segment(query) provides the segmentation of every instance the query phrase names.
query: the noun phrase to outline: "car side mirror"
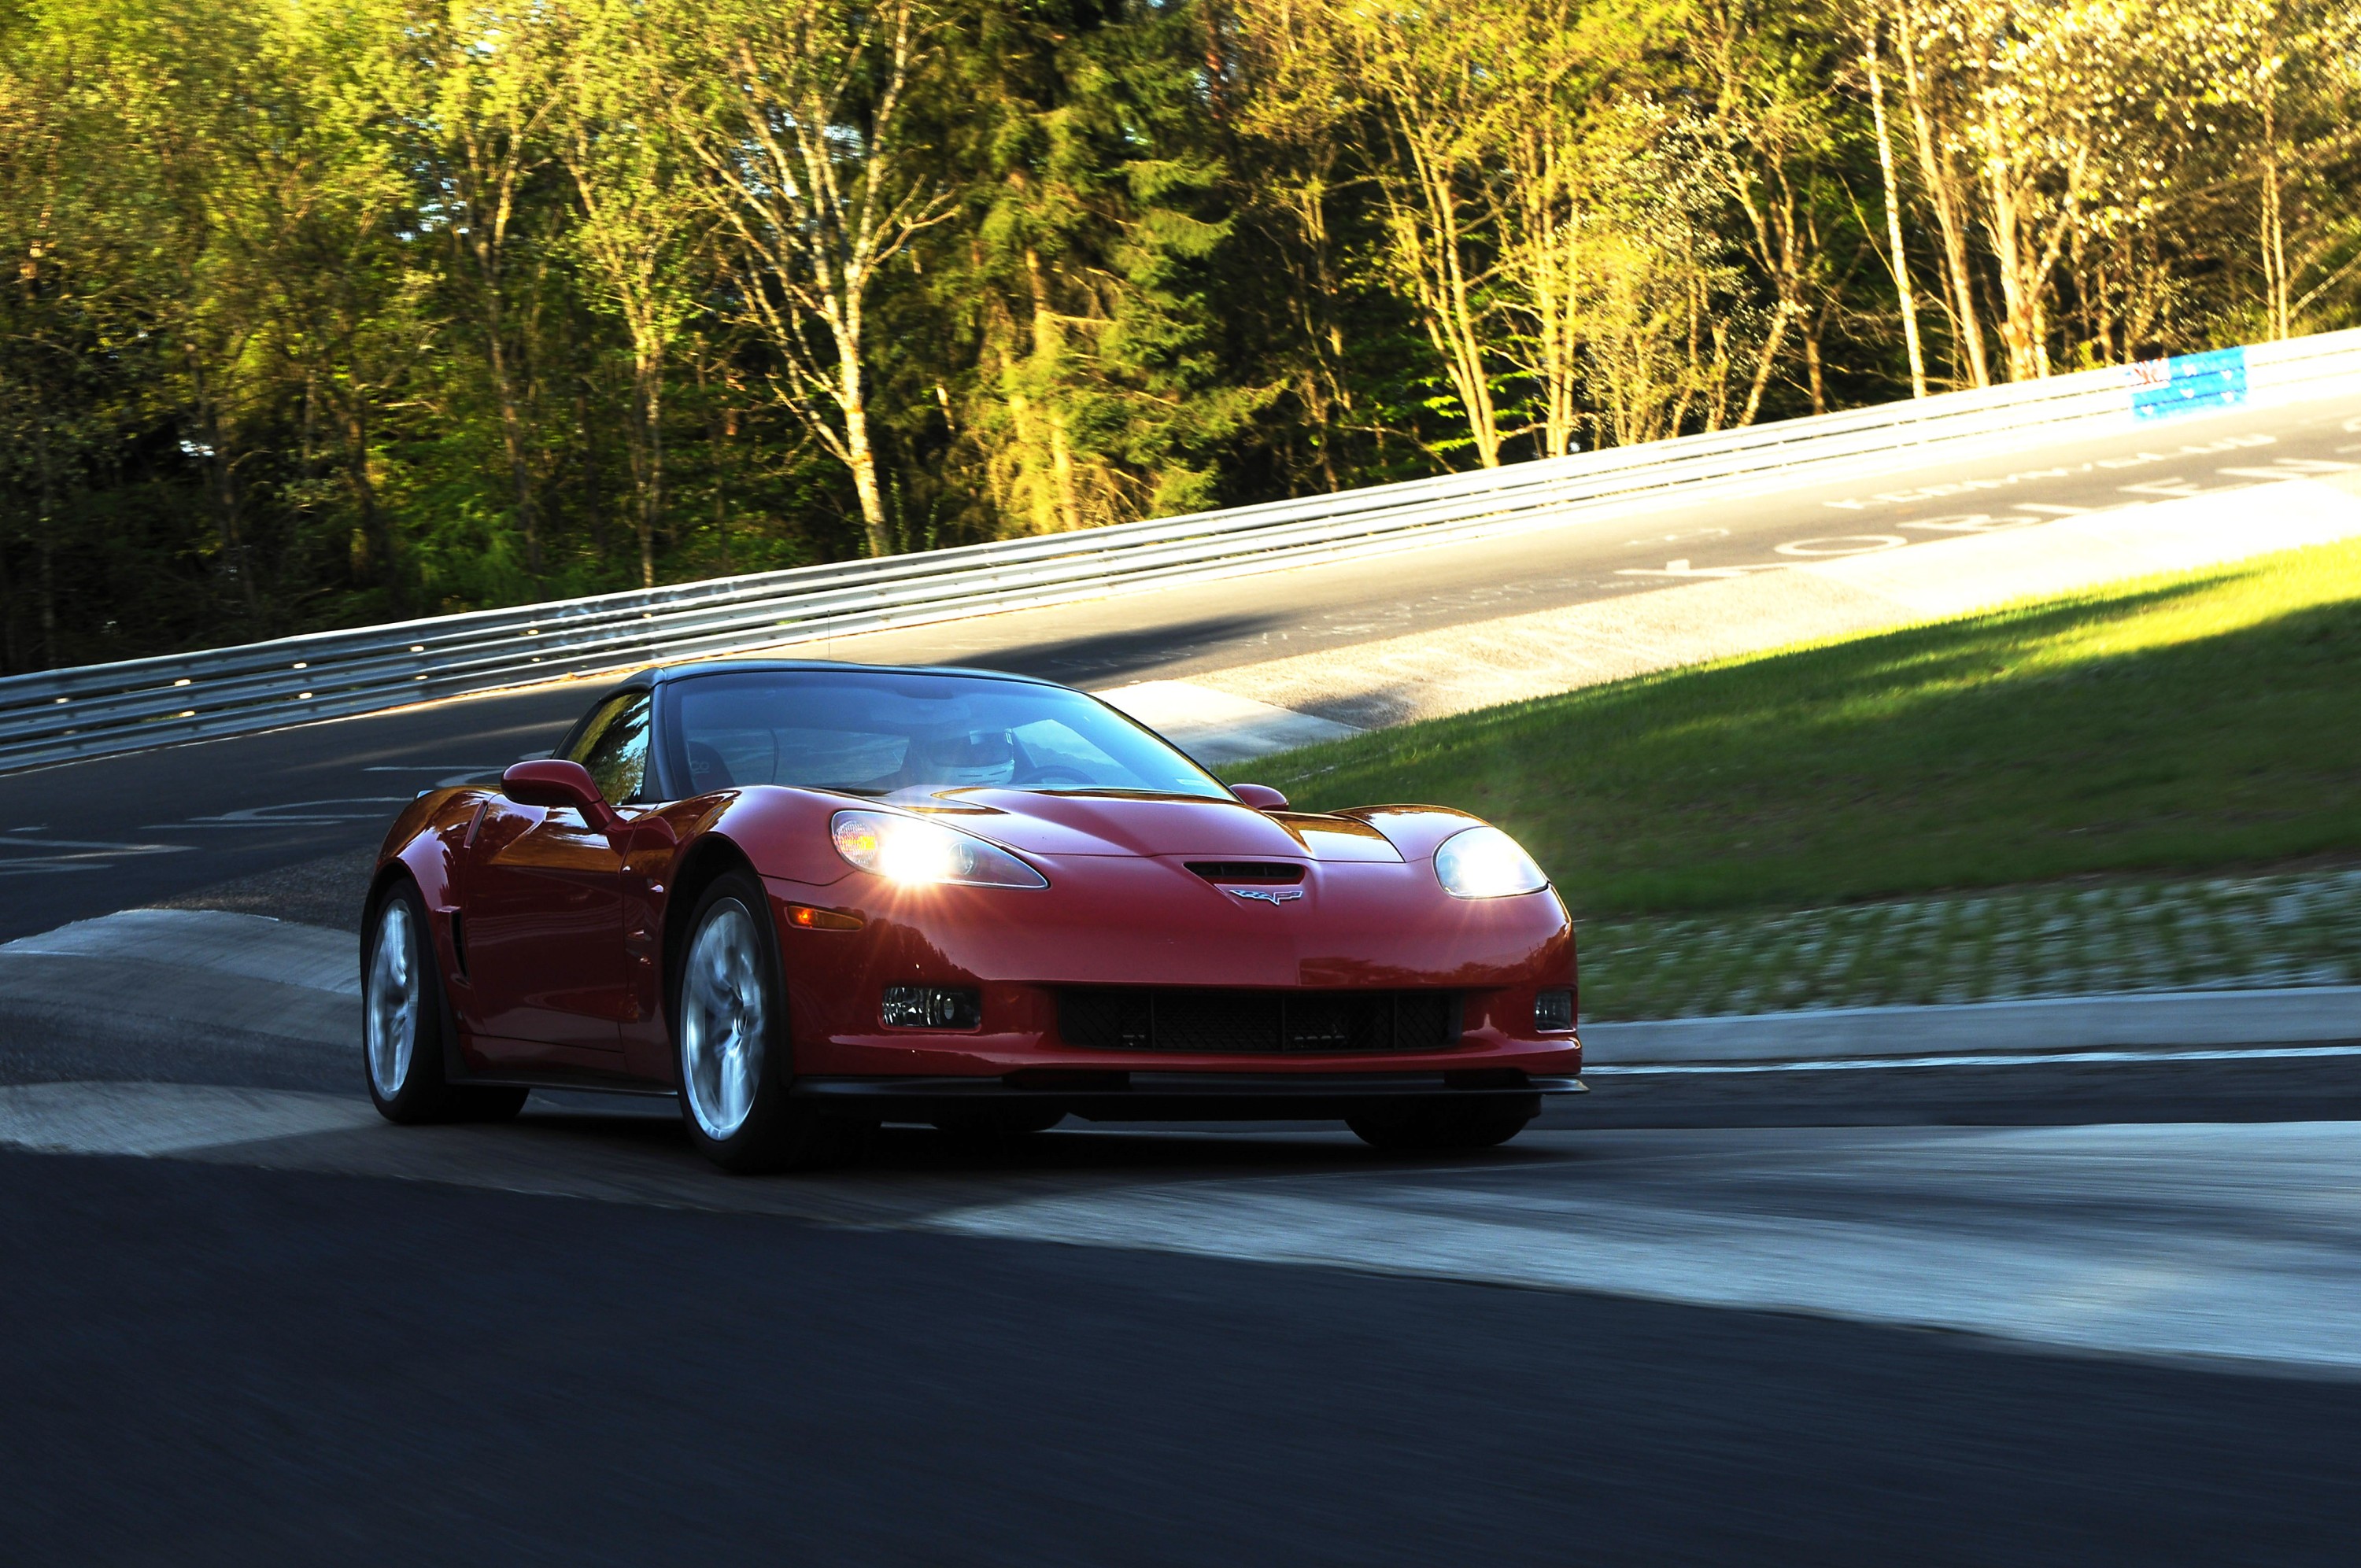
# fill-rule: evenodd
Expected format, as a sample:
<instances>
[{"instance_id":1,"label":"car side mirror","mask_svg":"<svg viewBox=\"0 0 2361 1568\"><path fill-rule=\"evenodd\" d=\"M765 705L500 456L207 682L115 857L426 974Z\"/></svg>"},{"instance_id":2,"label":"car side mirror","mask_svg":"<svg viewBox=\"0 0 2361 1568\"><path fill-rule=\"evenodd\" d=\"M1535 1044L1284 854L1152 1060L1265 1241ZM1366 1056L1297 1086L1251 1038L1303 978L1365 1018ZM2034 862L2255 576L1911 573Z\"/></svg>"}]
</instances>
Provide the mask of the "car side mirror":
<instances>
[{"instance_id":1,"label":"car side mirror","mask_svg":"<svg viewBox=\"0 0 2361 1568\"><path fill-rule=\"evenodd\" d=\"M555 809L571 808L579 811L587 824L598 832L611 833L626 825L625 819L604 798L587 769L576 762L547 759L521 762L511 766L501 775L501 794L518 805Z\"/></svg>"},{"instance_id":2,"label":"car side mirror","mask_svg":"<svg viewBox=\"0 0 2361 1568\"><path fill-rule=\"evenodd\" d=\"M1251 784L1242 784L1231 786L1231 792L1241 802L1258 810L1270 811L1285 809L1289 804L1286 796L1279 791L1272 787Z\"/></svg>"}]
</instances>

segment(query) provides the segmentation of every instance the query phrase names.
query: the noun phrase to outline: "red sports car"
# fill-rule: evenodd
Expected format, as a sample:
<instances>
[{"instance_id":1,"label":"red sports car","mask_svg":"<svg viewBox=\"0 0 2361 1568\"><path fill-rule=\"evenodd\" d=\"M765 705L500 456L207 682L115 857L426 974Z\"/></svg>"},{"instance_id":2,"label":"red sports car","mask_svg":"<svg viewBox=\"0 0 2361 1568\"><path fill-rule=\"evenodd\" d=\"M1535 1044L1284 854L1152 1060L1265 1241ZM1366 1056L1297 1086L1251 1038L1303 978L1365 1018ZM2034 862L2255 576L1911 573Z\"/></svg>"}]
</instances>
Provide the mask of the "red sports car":
<instances>
[{"instance_id":1,"label":"red sports car","mask_svg":"<svg viewBox=\"0 0 2361 1568\"><path fill-rule=\"evenodd\" d=\"M1506 834L1460 812L1420 806L1292 813L1276 790L1224 784L1160 737L1091 696L1040 680L982 672L801 662L712 662L646 671L598 696L551 759L516 763L495 787L435 789L404 810L383 847L362 930L367 1075L377 1106L394 1122L513 1115L533 1086L677 1094L690 1139L732 1171L816 1166L851 1157L881 1122L1006 1135L1041 1130L1070 1115L1097 1121L1341 1118L1367 1142L1389 1150L1470 1149L1513 1137L1550 1093L1579 1091L1573 930L1544 874Z\"/></svg>"}]
</instances>

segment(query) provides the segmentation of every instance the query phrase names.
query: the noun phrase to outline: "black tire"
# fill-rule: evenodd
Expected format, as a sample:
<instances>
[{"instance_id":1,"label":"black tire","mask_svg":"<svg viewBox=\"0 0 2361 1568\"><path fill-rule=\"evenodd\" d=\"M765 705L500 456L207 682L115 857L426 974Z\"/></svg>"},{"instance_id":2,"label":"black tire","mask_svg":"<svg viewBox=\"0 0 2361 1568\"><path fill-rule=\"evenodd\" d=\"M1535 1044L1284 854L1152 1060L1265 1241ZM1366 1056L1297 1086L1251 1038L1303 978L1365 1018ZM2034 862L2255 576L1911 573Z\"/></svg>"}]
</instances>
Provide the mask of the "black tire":
<instances>
[{"instance_id":1,"label":"black tire","mask_svg":"<svg viewBox=\"0 0 2361 1568\"><path fill-rule=\"evenodd\" d=\"M404 877L388 886L369 913L363 971L363 1070L372 1101L385 1117L399 1124L504 1120L518 1114L530 1091L521 1088L456 1085L447 1082L445 1045L452 1024L425 906L415 884ZM406 1045L394 1036L406 1030Z\"/></svg>"},{"instance_id":2,"label":"black tire","mask_svg":"<svg viewBox=\"0 0 2361 1568\"><path fill-rule=\"evenodd\" d=\"M863 1153L874 1124L824 1113L792 1092L794 1061L777 935L763 889L752 873L741 869L721 873L699 892L676 951L668 956L668 1003L683 1121L692 1143L719 1168L736 1174L815 1169L851 1163ZM727 1012L730 1032L724 1046L709 1037Z\"/></svg>"},{"instance_id":3,"label":"black tire","mask_svg":"<svg viewBox=\"0 0 2361 1568\"><path fill-rule=\"evenodd\" d=\"M1413 1100L1395 1104L1374 1105L1346 1118L1346 1125L1366 1143L1384 1153L1399 1155L1458 1154L1495 1147L1515 1137L1540 1111L1539 1095L1457 1101L1448 1099Z\"/></svg>"}]
</instances>

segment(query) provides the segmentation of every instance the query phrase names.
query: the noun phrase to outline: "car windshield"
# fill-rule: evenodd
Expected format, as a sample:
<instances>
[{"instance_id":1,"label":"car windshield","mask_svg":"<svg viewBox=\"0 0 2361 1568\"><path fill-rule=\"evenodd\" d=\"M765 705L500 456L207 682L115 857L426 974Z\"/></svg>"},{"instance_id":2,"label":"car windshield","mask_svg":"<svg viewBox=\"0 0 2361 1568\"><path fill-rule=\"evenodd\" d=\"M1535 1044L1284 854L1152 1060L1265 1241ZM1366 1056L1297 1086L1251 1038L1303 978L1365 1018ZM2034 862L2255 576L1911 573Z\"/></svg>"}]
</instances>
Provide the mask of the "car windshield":
<instances>
[{"instance_id":1,"label":"car windshield","mask_svg":"<svg viewBox=\"0 0 2361 1568\"><path fill-rule=\"evenodd\" d=\"M1063 688L987 677L850 670L717 673L672 683L663 705L669 761L692 793L763 784L822 788L880 796L967 787L1111 791L1228 798L1224 786L1160 739L1090 697Z\"/></svg>"}]
</instances>

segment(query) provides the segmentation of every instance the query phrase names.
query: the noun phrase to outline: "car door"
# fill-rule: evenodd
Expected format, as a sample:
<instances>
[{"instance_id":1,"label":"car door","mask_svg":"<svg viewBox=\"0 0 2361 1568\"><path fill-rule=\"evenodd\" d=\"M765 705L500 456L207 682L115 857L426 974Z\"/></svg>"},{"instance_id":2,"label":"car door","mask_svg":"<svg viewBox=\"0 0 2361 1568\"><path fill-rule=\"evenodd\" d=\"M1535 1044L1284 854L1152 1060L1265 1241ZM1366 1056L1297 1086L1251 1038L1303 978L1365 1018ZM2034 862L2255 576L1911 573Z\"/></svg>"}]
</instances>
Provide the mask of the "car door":
<instances>
[{"instance_id":1,"label":"car door","mask_svg":"<svg viewBox=\"0 0 2361 1568\"><path fill-rule=\"evenodd\" d=\"M495 1062L613 1071L620 1067L620 1026L635 1007L624 946L624 844L594 828L575 809L530 807L495 797L478 827L468 856L466 888L467 962L478 1048ZM583 764L611 805L623 806L640 796L646 781L650 700L646 692L626 692L604 702L562 755Z\"/></svg>"}]
</instances>

